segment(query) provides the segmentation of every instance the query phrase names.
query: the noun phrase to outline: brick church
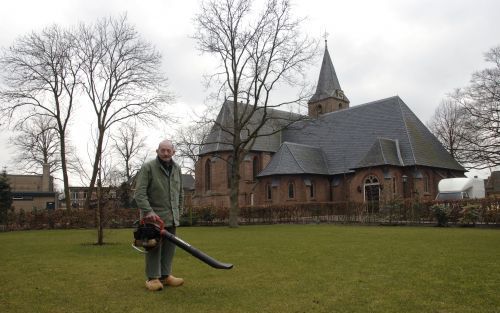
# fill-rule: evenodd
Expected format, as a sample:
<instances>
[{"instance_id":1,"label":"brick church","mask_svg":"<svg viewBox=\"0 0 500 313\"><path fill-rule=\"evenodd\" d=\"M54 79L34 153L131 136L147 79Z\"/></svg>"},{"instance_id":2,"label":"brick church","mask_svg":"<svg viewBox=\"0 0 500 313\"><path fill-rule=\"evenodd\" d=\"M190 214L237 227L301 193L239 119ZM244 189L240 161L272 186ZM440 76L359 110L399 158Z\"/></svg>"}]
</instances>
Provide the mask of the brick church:
<instances>
[{"instance_id":1,"label":"brick church","mask_svg":"<svg viewBox=\"0 0 500 313\"><path fill-rule=\"evenodd\" d=\"M377 202L408 198L430 200L436 198L438 182L443 178L464 176L465 169L448 153L436 138L416 116L399 96L392 97L354 106L350 102L340 85L326 44L315 95L308 101L308 117L299 121L271 136L258 137L239 168L241 176L239 201L240 205L284 204L339 201ZM195 170L196 178L193 204L229 207L229 186L231 146L227 144L230 140L219 128L213 127L202 149ZM232 102L226 100L219 113L216 123L228 125L234 106ZM292 113L273 109L267 109L275 119L270 121L268 127L292 115Z\"/></svg>"}]
</instances>

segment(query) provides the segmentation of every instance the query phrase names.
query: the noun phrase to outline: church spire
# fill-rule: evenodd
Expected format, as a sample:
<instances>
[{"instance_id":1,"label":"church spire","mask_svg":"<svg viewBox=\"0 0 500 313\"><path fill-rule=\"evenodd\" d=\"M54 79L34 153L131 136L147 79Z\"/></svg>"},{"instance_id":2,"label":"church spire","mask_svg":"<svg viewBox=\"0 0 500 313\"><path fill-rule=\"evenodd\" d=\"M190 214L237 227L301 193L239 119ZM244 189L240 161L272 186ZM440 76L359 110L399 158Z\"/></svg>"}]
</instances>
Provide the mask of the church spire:
<instances>
[{"instance_id":1,"label":"church spire","mask_svg":"<svg viewBox=\"0 0 500 313\"><path fill-rule=\"evenodd\" d=\"M328 50L326 35L325 33L325 49L322 63L319 77L315 94L311 98L308 102L309 106L309 116L317 116L326 113L349 107L349 100L343 93Z\"/></svg>"}]
</instances>

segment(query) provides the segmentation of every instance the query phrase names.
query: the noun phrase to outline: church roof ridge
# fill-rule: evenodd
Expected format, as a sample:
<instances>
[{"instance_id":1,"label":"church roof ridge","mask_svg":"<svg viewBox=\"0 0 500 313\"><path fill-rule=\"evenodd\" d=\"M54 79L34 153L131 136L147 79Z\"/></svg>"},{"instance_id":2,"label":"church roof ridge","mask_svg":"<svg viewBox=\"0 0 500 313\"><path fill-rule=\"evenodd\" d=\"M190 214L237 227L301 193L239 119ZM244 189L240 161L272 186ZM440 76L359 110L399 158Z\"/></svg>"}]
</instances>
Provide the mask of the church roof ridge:
<instances>
[{"instance_id":1,"label":"church roof ridge","mask_svg":"<svg viewBox=\"0 0 500 313\"><path fill-rule=\"evenodd\" d=\"M292 145L304 147L311 148L320 149L319 147L305 144L301 143L298 143L289 141L285 141L281 144L286 145Z\"/></svg>"},{"instance_id":2,"label":"church roof ridge","mask_svg":"<svg viewBox=\"0 0 500 313\"><path fill-rule=\"evenodd\" d=\"M304 168L297 159L297 157L296 157L294 152L290 150L290 146L289 148L288 144L284 144L284 148L285 146L286 148L294 161L298 167L303 171L301 172L306 172L306 170Z\"/></svg>"},{"instance_id":3,"label":"church roof ridge","mask_svg":"<svg viewBox=\"0 0 500 313\"><path fill-rule=\"evenodd\" d=\"M403 122L405 126L404 128L408 139L411 154L413 159L416 164L417 162L417 158L416 158L414 146L415 142L413 140L408 128L408 123L406 118L403 118ZM401 98L400 100L399 98L398 105L398 106L400 110L400 114L403 116L404 116L403 107L404 103Z\"/></svg>"},{"instance_id":4,"label":"church roof ridge","mask_svg":"<svg viewBox=\"0 0 500 313\"><path fill-rule=\"evenodd\" d=\"M394 100L402 101L398 94L394 96L392 96L372 101L364 103L357 105L351 106L347 108L341 110L325 113L321 116L324 117L330 115L340 113L340 115L342 111L344 113L347 111L351 111L356 109L360 109L368 105L372 105L378 103L384 103L391 100L396 99Z\"/></svg>"}]
</instances>

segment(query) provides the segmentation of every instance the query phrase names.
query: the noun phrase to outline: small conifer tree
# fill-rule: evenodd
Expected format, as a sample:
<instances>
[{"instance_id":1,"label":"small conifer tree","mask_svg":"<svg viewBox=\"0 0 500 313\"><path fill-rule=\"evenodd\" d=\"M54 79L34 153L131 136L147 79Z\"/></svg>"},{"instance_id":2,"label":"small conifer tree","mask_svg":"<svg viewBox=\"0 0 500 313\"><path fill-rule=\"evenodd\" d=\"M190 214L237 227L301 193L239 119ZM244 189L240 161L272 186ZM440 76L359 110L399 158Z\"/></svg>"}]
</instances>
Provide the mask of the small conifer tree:
<instances>
[{"instance_id":1,"label":"small conifer tree","mask_svg":"<svg viewBox=\"0 0 500 313\"><path fill-rule=\"evenodd\" d=\"M5 168L0 176L0 223L2 224L6 224L7 222L8 211L11 209L12 205L12 197L10 185L7 176Z\"/></svg>"}]
</instances>

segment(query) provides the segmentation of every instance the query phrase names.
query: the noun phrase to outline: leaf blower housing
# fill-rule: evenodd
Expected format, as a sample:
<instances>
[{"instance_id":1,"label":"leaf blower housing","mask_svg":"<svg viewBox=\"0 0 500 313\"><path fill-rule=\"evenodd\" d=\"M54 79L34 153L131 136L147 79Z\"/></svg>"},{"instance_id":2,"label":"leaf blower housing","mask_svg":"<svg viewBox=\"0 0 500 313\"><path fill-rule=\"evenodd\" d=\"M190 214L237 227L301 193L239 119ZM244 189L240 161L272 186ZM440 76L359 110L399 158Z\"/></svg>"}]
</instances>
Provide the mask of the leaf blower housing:
<instances>
[{"instance_id":1,"label":"leaf blower housing","mask_svg":"<svg viewBox=\"0 0 500 313\"><path fill-rule=\"evenodd\" d=\"M164 225L159 225L155 223L147 223L143 220L139 221L141 222L136 222L137 226L133 232L134 238L134 242L133 244L135 247L142 248L147 251L153 250L158 247L162 239L162 235L161 231Z\"/></svg>"}]
</instances>

